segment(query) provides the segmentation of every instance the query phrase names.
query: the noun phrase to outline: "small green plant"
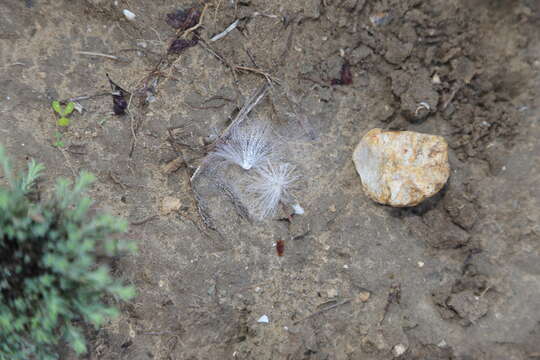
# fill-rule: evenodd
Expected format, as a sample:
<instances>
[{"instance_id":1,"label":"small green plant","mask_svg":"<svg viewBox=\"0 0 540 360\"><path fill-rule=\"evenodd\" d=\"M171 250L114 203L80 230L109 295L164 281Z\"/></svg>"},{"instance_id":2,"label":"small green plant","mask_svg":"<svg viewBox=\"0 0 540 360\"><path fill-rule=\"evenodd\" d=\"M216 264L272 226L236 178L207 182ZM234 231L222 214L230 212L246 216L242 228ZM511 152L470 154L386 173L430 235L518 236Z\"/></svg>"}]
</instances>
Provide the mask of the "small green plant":
<instances>
[{"instance_id":1,"label":"small green plant","mask_svg":"<svg viewBox=\"0 0 540 360\"><path fill-rule=\"evenodd\" d=\"M51 104L51 105L53 109L60 117L57 121L57 125L62 127L66 127L70 125L70 120L68 117L74 110L75 109L75 105L73 102L69 102L64 108L60 103L60 102L55 100Z\"/></svg>"},{"instance_id":2,"label":"small green plant","mask_svg":"<svg viewBox=\"0 0 540 360\"><path fill-rule=\"evenodd\" d=\"M84 191L93 180L93 175L83 172L73 186L67 179L59 179L52 195L38 202L31 199L36 197L35 183L43 170L43 166L31 160L26 172L17 177L13 174L10 163L0 145L0 164L7 187L0 188L0 360L43 360L56 359L55 346L63 339L79 354L86 351L84 336L74 322L85 321L98 327L111 317L117 315L117 309L104 301L104 295L112 295L111 300L126 300L134 296L134 289L111 277L107 266L96 264L97 256L111 257L127 251L135 251L132 244L116 238L126 230L127 222L105 214L90 215L91 199L84 195Z\"/></svg>"},{"instance_id":3,"label":"small green plant","mask_svg":"<svg viewBox=\"0 0 540 360\"><path fill-rule=\"evenodd\" d=\"M62 148L65 147L65 144L63 140L63 135L61 132L57 131L56 131L54 135L55 139L55 141L52 145L58 148Z\"/></svg>"}]
</instances>

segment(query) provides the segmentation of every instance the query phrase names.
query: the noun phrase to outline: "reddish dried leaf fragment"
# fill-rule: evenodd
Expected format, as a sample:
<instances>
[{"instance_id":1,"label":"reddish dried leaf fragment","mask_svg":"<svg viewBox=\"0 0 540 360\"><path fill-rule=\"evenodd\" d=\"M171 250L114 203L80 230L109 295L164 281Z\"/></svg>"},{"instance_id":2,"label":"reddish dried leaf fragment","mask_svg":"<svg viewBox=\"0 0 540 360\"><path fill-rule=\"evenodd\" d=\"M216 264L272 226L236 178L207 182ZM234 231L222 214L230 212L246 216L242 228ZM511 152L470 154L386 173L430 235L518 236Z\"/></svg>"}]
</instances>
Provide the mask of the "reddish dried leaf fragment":
<instances>
[{"instance_id":1,"label":"reddish dried leaf fragment","mask_svg":"<svg viewBox=\"0 0 540 360\"><path fill-rule=\"evenodd\" d=\"M198 41L196 40L198 39L187 40L178 38L172 42L169 48L168 53L171 54L179 54L185 49L196 45Z\"/></svg>"},{"instance_id":2,"label":"reddish dried leaf fragment","mask_svg":"<svg viewBox=\"0 0 540 360\"><path fill-rule=\"evenodd\" d=\"M350 85L353 83L353 79L351 69L351 65L347 62L349 61L345 61L342 66L340 73L340 79L334 79L331 81L331 85Z\"/></svg>"},{"instance_id":3,"label":"reddish dried leaf fragment","mask_svg":"<svg viewBox=\"0 0 540 360\"><path fill-rule=\"evenodd\" d=\"M283 256L285 249L285 241L283 240L278 240L276 244L276 249L278 257L279 256Z\"/></svg>"}]
</instances>

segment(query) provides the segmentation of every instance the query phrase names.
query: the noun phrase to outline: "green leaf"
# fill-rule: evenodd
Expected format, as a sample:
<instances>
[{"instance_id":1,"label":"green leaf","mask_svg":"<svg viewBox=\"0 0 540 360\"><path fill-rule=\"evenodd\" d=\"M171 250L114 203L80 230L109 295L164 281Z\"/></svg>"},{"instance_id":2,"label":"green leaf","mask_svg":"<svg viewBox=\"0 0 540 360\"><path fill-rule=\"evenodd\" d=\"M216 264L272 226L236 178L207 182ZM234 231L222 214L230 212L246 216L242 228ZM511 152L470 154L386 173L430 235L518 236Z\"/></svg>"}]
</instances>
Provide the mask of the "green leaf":
<instances>
[{"instance_id":1,"label":"green leaf","mask_svg":"<svg viewBox=\"0 0 540 360\"><path fill-rule=\"evenodd\" d=\"M114 286L111 288L111 292L118 297L123 300L128 300L136 296L136 291L134 287L132 286L126 286L116 285L118 286Z\"/></svg>"},{"instance_id":2,"label":"green leaf","mask_svg":"<svg viewBox=\"0 0 540 360\"><path fill-rule=\"evenodd\" d=\"M62 115L63 111L62 106L61 107L60 102L55 100L55 101L52 102L51 105L54 111L59 114Z\"/></svg>"},{"instance_id":3,"label":"green leaf","mask_svg":"<svg viewBox=\"0 0 540 360\"><path fill-rule=\"evenodd\" d=\"M66 116L72 113L75 107L75 104L73 102L69 102L64 109L61 115Z\"/></svg>"},{"instance_id":4,"label":"green leaf","mask_svg":"<svg viewBox=\"0 0 540 360\"><path fill-rule=\"evenodd\" d=\"M57 125L60 126L65 127L69 126L70 122L70 120L66 117L62 117L57 120Z\"/></svg>"},{"instance_id":5,"label":"green leaf","mask_svg":"<svg viewBox=\"0 0 540 360\"><path fill-rule=\"evenodd\" d=\"M65 336L67 341L78 355L79 355L86 352L86 347L84 339L80 332L75 328L73 326L67 325L66 328Z\"/></svg>"}]
</instances>

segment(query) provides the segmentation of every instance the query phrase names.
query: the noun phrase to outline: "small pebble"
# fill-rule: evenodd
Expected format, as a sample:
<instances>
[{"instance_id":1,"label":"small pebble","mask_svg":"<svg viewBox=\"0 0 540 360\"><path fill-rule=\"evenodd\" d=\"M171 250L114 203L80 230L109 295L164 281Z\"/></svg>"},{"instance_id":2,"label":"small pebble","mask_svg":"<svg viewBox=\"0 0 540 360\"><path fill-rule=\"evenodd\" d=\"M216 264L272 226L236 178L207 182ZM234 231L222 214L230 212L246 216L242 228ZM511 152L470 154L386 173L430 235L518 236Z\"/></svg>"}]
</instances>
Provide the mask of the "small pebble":
<instances>
[{"instance_id":1,"label":"small pebble","mask_svg":"<svg viewBox=\"0 0 540 360\"><path fill-rule=\"evenodd\" d=\"M401 344L396 344L398 345L395 345L392 351L394 356L394 357L398 357L402 355L407 351L407 347L405 345Z\"/></svg>"},{"instance_id":2,"label":"small pebble","mask_svg":"<svg viewBox=\"0 0 540 360\"><path fill-rule=\"evenodd\" d=\"M447 347L447 344L445 340L444 339L440 341L437 345L439 348L443 348Z\"/></svg>"},{"instance_id":3,"label":"small pebble","mask_svg":"<svg viewBox=\"0 0 540 360\"><path fill-rule=\"evenodd\" d=\"M417 265L419 265L417 266L421 268L424 267L425 263L421 261L418 261Z\"/></svg>"},{"instance_id":4,"label":"small pebble","mask_svg":"<svg viewBox=\"0 0 540 360\"><path fill-rule=\"evenodd\" d=\"M125 16L127 20L132 21L135 19L136 15L132 12L126 9L125 9L122 11L124 16Z\"/></svg>"},{"instance_id":5,"label":"small pebble","mask_svg":"<svg viewBox=\"0 0 540 360\"><path fill-rule=\"evenodd\" d=\"M258 323L269 323L269 319L267 315L265 315L261 316L258 320Z\"/></svg>"},{"instance_id":6,"label":"small pebble","mask_svg":"<svg viewBox=\"0 0 540 360\"><path fill-rule=\"evenodd\" d=\"M363 291L359 293L358 298L361 302L366 302L368 301L370 297L370 293L367 291Z\"/></svg>"}]
</instances>

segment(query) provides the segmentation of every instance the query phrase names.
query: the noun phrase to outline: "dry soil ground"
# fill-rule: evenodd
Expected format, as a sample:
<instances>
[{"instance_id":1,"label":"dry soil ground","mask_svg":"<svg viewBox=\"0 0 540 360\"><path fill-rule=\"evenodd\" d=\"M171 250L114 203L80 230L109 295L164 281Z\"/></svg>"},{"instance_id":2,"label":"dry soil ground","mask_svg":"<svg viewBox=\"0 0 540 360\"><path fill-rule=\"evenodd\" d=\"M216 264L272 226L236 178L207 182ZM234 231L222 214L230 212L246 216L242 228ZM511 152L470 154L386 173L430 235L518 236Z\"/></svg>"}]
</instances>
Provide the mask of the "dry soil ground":
<instances>
[{"instance_id":1,"label":"dry soil ground","mask_svg":"<svg viewBox=\"0 0 540 360\"><path fill-rule=\"evenodd\" d=\"M140 295L131 303L122 305L123 315L99 331L88 329L91 359L389 359L404 351L401 359L540 359L540 145L539 139L540 3L532 0L209 0L196 33L200 42L176 55L166 53L177 32L165 22L167 13L196 6L202 12L205 3L180 0L0 0L0 139L20 167L31 157L47 165L47 174L40 186L46 192L57 176L72 177L84 168L99 177L92 191L97 211L110 211L132 222L128 236L139 244L139 255L117 259L113 265L114 272L136 286ZM289 162L296 164L303 180L295 193L307 211L289 221L273 219L253 223L237 215L238 202L233 187L244 174L231 172L207 173L193 187L189 179L210 144L258 87L271 83L270 93L255 107L250 117L273 123ZM351 159L352 150L366 130L376 127L421 131L445 136L451 147L452 178L441 194L415 209L392 209L374 204L363 193ZM110 95L79 101L85 111L71 115L71 126L63 132L64 148L53 147L56 124L50 101L111 91L105 73L133 95L127 116L113 116ZM216 42L208 40L239 18L238 27ZM274 243L285 240L285 255L277 257ZM120 59L83 55L80 51L110 54ZM137 14L133 22L123 18L122 8ZM163 166L176 159L178 167L165 172ZM168 213L163 202L181 204ZM269 323L256 322L263 315L268 315ZM148 95L155 95L155 101L145 104ZM75 358L66 350L65 359Z\"/></svg>"}]
</instances>

